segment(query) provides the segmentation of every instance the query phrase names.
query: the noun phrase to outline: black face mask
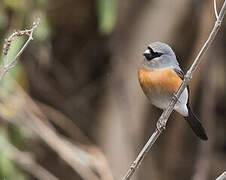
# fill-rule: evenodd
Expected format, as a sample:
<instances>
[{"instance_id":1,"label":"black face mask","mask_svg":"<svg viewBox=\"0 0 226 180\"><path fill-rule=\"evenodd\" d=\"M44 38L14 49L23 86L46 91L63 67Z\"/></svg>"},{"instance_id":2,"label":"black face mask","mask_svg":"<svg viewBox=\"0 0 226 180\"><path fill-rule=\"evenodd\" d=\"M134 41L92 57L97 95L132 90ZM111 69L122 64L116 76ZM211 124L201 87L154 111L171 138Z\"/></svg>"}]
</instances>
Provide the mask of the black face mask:
<instances>
[{"instance_id":1,"label":"black face mask","mask_svg":"<svg viewBox=\"0 0 226 180\"><path fill-rule=\"evenodd\" d=\"M154 52L152 48L148 47L148 50L149 48L150 52L144 52L143 54L148 61L150 61L155 58L158 57L159 57L164 54L159 52Z\"/></svg>"}]
</instances>

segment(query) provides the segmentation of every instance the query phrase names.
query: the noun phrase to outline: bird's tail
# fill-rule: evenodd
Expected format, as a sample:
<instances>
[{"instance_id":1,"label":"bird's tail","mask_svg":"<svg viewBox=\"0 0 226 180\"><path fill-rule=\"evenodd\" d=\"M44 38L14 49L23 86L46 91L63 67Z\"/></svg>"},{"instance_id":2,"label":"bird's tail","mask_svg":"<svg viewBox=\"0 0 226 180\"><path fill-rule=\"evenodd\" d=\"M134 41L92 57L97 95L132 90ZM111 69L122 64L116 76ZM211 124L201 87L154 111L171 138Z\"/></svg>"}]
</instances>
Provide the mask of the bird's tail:
<instances>
[{"instance_id":1,"label":"bird's tail","mask_svg":"<svg viewBox=\"0 0 226 180\"><path fill-rule=\"evenodd\" d=\"M188 123L194 132L200 139L204 140L208 140L208 138L205 132L205 130L202 125L201 123L196 116L192 111L191 107L188 105L187 104L188 110L188 117L185 117L185 119Z\"/></svg>"}]
</instances>

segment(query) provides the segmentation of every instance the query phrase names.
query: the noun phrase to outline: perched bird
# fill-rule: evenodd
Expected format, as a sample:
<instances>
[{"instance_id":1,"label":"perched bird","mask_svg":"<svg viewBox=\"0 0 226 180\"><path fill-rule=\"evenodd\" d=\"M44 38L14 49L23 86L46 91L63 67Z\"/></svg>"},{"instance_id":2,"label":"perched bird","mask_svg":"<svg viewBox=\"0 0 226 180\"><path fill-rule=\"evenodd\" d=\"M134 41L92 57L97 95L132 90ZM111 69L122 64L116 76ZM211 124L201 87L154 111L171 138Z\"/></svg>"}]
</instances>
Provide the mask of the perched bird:
<instances>
[{"instance_id":1,"label":"perched bird","mask_svg":"<svg viewBox=\"0 0 226 180\"><path fill-rule=\"evenodd\" d=\"M155 42L150 44L143 54L145 56L144 61L142 65L138 71L138 78L142 89L144 93L148 98L153 105L161 109L166 109L169 104L171 99L179 88L184 78L184 74L180 67L175 55L173 51L170 46L164 43L160 42ZM187 86L175 105L174 110L181 114L185 119L188 123L194 132L199 138L203 140L207 140L208 138L202 125L196 116L193 112L189 104L189 90Z\"/></svg>"}]
</instances>

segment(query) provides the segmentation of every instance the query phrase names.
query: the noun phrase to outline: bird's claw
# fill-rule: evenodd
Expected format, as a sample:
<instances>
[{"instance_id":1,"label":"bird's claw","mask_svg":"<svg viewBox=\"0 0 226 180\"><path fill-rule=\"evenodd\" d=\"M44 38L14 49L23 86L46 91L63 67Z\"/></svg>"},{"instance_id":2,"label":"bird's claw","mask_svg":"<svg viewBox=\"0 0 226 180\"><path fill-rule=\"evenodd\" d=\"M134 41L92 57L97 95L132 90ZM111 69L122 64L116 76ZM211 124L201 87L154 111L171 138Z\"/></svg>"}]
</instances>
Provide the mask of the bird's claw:
<instances>
[{"instance_id":1,"label":"bird's claw","mask_svg":"<svg viewBox=\"0 0 226 180\"><path fill-rule=\"evenodd\" d=\"M172 98L173 100L180 103L180 101L178 97L177 97L175 93L173 93Z\"/></svg>"},{"instance_id":2,"label":"bird's claw","mask_svg":"<svg viewBox=\"0 0 226 180\"><path fill-rule=\"evenodd\" d=\"M159 132L160 130L160 132L164 130L165 130L166 126L166 121L160 119L157 123L156 125Z\"/></svg>"}]
</instances>

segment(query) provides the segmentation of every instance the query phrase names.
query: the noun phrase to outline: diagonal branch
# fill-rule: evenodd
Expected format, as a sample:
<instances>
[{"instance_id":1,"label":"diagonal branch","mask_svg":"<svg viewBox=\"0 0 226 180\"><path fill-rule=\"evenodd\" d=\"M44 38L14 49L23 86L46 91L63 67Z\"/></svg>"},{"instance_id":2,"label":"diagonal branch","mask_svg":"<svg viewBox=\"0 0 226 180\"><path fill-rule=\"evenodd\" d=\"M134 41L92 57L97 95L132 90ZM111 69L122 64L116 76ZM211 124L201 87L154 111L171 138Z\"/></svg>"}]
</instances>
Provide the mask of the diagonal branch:
<instances>
[{"instance_id":1,"label":"diagonal branch","mask_svg":"<svg viewBox=\"0 0 226 180\"><path fill-rule=\"evenodd\" d=\"M191 80L193 74L197 68L201 60L202 55L205 53L213 41L220 27L226 11L226 0L225 0L223 5L220 11L219 16L217 16L217 21L216 19L215 24L208 38L199 52L192 65L185 75L183 82L175 95L175 99L173 97L168 107L164 110L157 123L157 127L154 132L138 155L134 162L131 165L129 169L126 173L122 180L129 180L133 175L152 146L164 130L169 117L172 112L175 105L178 99L188 84Z\"/></svg>"},{"instance_id":2,"label":"diagonal branch","mask_svg":"<svg viewBox=\"0 0 226 180\"><path fill-rule=\"evenodd\" d=\"M214 0L214 10L216 19L220 18L219 17L217 10L216 0Z\"/></svg>"},{"instance_id":3,"label":"diagonal branch","mask_svg":"<svg viewBox=\"0 0 226 180\"><path fill-rule=\"evenodd\" d=\"M0 139L0 150L3 151L8 151L6 152L10 153L10 158L14 161L23 169L28 172L32 175L38 179L47 180L60 180L56 177L51 173L37 163L36 162L32 155L33 154L31 154L27 152L23 152L18 149L17 148L6 141L3 140L5 139Z\"/></svg>"},{"instance_id":4,"label":"diagonal branch","mask_svg":"<svg viewBox=\"0 0 226 180\"><path fill-rule=\"evenodd\" d=\"M226 180L226 171L225 171L218 177L217 178L216 180Z\"/></svg>"}]
</instances>

